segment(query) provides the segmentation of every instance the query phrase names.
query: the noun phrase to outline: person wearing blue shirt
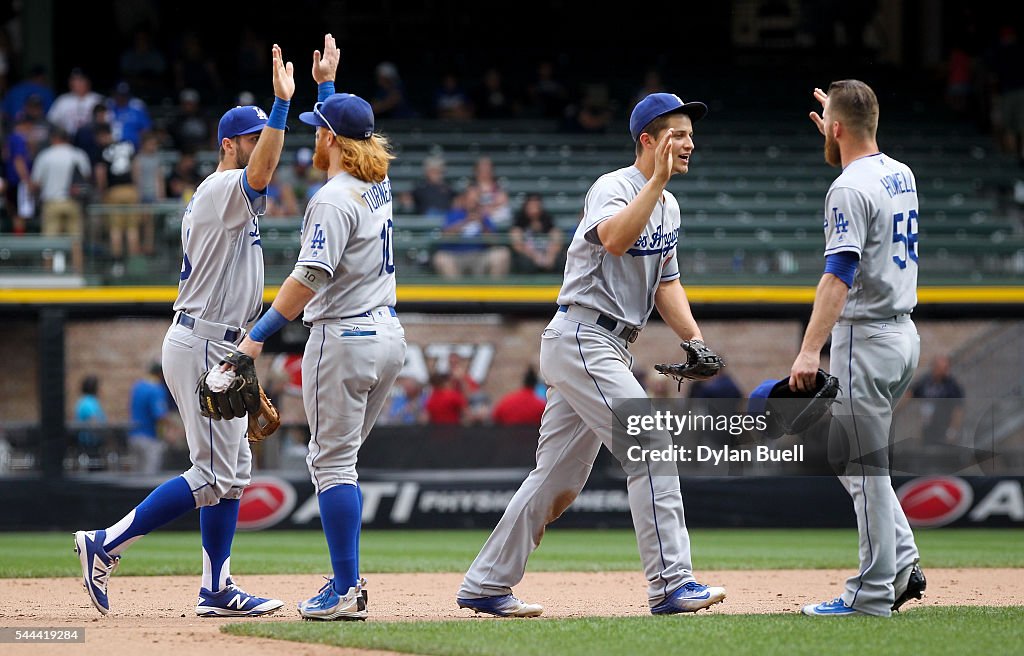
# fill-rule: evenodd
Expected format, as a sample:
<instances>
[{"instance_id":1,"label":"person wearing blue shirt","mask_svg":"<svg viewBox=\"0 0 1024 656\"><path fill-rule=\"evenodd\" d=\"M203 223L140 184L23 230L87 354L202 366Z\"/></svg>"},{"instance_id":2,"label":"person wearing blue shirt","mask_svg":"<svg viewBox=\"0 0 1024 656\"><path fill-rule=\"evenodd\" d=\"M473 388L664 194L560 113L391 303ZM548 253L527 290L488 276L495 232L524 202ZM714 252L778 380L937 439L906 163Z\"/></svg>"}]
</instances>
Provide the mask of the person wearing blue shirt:
<instances>
[{"instance_id":1,"label":"person wearing blue shirt","mask_svg":"<svg viewBox=\"0 0 1024 656\"><path fill-rule=\"evenodd\" d=\"M165 446L159 435L159 424L168 414L167 392L162 381L162 371L159 363L153 363L145 377L139 380L133 385L130 404L132 425L128 437L129 448L136 460L136 471L147 474L152 474L160 471Z\"/></svg>"},{"instance_id":2,"label":"person wearing blue shirt","mask_svg":"<svg viewBox=\"0 0 1024 656\"><path fill-rule=\"evenodd\" d=\"M75 407L74 418L76 422L81 424L98 425L106 424L107 418L98 397L98 380L96 376L90 374L81 381L81 395L77 401ZM78 445L82 453L90 457L95 457L99 455L99 450L103 443L102 435L94 430L84 427L78 432L77 439Z\"/></svg>"},{"instance_id":3,"label":"person wearing blue shirt","mask_svg":"<svg viewBox=\"0 0 1024 656\"><path fill-rule=\"evenodd\" d=\"M8 120L12 120L16 118L29 98L34 95L40 98L44 112L48 111L54 100L55 95L52 89L48 84L46 78L46 68L37 65L31 69L28 78L16 84L9 89L3 100L3 111Z\"/></svg>"},{"instance_id":4,"label":"person wearing blue shirt","mask_svg":"<svg viewBox=\"0 0 1024 656\"><path fill-rule=\"evenodd\" d=\"M502 278L508 274L511 262L511 253L507 246L489 244L485 236L495 234L497 229L482 207L479 190L470 185L446 215L443 230L444 237L432 259L436 269L443 278L456 279L465 275L481 276L486 275L492 278Z\"/></svg>"},{"instance_id":5,"label":"person wearing blue shirt","mask_svg":"<svg viewBox=\"0 0 1024 656\"><path fill-rule=\"evenodd\" d=\"M111 114L111 125L114 135L115 142L124 141L130 141L137 151L141 144L141 134L152 127L152 122L144 102L138 98L132 97L129 85L123 81L117 85L111 99L106 102Z\"/></svg>"}]
</instances>

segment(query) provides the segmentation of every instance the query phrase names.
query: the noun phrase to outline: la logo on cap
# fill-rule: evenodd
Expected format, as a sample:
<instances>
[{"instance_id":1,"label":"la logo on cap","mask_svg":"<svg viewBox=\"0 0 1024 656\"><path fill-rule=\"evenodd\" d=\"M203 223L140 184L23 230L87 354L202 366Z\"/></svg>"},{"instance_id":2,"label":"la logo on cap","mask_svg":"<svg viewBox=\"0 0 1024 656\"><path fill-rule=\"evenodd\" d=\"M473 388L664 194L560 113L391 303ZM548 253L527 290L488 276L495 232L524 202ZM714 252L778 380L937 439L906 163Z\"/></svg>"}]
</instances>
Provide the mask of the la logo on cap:
<instances>
[{"instance_id":1,"label":"la logo on cap","mask_svg":"<svg viewBox=\"0 0 1024 656\"><path fill-rule=\"evenodd\" d=\"M254 107L257 115L258 119L264 121L268 120L268 115L259 107Z\"/></svg>"}]
</instances>

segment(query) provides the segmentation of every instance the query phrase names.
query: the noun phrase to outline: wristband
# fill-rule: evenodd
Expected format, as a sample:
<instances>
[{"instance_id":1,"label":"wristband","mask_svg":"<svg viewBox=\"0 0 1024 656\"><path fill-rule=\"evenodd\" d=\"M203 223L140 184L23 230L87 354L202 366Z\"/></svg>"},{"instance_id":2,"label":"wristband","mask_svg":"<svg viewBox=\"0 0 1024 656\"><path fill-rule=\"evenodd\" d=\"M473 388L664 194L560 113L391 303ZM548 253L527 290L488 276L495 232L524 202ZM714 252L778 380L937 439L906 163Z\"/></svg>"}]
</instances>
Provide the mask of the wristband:
<instances>
[{"instance_id":1,"label":"wristband","mask_svg":"<svg viewBox=\"0 0 1024 656\"><path fill-rule=\"evenodd\" d=\"M275 98L272 108L267 121L267 127L280 130L285 130L287 117L290 105L290 101Z\"/></svg>"},{"instance_id":2,"label":"wristband","mask_svg":"<svg viewBox=\"0 0 1024 656\"><path fill-rule=\"evenodd\" d=\"M290 322L288 319L275 309L272 306L259 320L253 327L249 334L249 338L253 341L261 343L274 334Z\"/></svg>"},{"instance_id":3,"label":"wristband","mask_svg":"<svg viewBox=\"0 0 1024 656\"><path fill-rule=\"evenodd\" d=\"M329 80L318 84L318 102L324 102L327 98L335 93L335 88L334 81Z\"/></svg>"}]
</instances>

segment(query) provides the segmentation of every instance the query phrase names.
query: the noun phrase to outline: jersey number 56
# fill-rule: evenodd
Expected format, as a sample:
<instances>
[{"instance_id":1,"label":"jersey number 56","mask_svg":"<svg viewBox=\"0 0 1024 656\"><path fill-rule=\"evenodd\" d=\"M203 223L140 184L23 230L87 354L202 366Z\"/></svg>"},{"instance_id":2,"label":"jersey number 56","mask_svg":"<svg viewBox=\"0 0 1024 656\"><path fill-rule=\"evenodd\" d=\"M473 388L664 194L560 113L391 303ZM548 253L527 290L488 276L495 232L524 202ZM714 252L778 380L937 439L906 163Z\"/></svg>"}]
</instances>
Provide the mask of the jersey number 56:
<instances>
[{"instance_id":1,"label":"jersey number 56","mask_svg":"<svg viewBox=\"0 0 1024 656\"><path fill-rule=\"evenodd\" d=\"M897 252L892 258L896 265L901 269L906 269L908 260L918 263L918 213L916 209L911 209L907 215L904 224L904 213L898 213L893 216L893 243L902 243L904 252L902 256Z\"/></svg>"}]
</instances>

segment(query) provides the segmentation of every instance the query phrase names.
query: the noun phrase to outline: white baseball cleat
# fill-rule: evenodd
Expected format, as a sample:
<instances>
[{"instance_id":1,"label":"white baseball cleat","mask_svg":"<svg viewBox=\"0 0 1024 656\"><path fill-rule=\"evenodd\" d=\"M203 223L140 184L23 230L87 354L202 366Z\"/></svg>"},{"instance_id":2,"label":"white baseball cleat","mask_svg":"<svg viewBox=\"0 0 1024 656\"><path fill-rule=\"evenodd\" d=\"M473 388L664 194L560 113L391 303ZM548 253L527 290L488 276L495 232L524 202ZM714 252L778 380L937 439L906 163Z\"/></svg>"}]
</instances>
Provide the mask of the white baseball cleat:
<instances>
[{"instance_id":1,"label":"white baseball cleat","mask_svg":"<svg viewBox=\"0 0 1024 656\"><path fill-rule=\"evenodd\" d=\"M695 612L723 601L727 595L724 587L713 587L700 584L695 581L691 581L682 585L669 595L659 604L651 608L651 614L674 614L686 612Z\"/></svg>"},{"instance_id":2,"label":"white baseball cleat","mask_svg":"<svg viewBox=\"0 0 1024 656\"><path fill-rule=\"evenodd\" d=\"M538 604L530 604L522 601L511 594L478 598L457 598L458 607L472 609L476 614L485 613L500 617L536 617L542 615L543 607Z\"/></svg>"}]
</instances>

